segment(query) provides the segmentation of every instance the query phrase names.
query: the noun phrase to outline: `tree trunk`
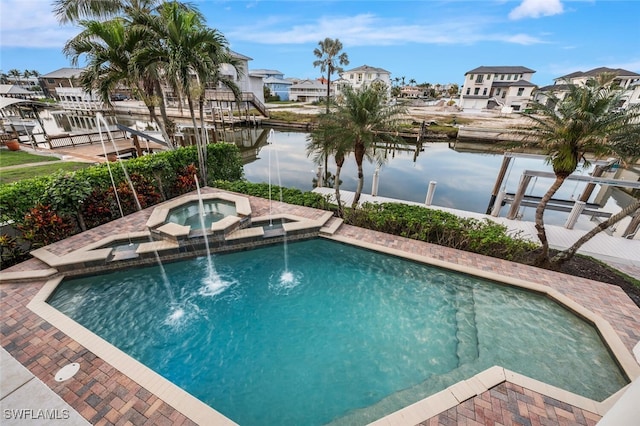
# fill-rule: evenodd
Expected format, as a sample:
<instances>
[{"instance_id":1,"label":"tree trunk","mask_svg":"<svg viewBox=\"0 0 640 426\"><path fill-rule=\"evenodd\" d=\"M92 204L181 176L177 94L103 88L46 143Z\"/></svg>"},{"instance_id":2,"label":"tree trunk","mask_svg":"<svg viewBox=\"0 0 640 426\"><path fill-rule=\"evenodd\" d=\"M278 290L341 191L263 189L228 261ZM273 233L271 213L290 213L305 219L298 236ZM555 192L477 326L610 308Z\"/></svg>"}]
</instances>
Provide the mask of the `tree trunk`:
<instances>
[{"instance_id":1,"label":"tree trunk","mask_svg":"<svg viewBox=\"0 0 640 426\"><path fill-rule=\"evenodd\" d=\"M329 103L330 91L331 71L332 73L331 65L328 66L327 84L327 88L326 107L326 113L329 114Z\"/></svg>"},{"instance_id":2,"label":"tree trunk","mask_svg":"<svg viewBox=\"0 0 640 426\"><path fill-rule=\"evenodd\" d=\"M535 229L536 227L538 237L542 245L541 252L534 262L535 265L540 266L549 266L549 245L543 218L544 212L549 201L561 186L567 177L563 175L556 175L556 179L549 189L544 195L537 206L535 214Z\"/></svg>"},{"instance_id":3,"label":"tree trunk","mask_svg":"<svg viewBox=\"0 0 640 426\"><path fill-rule=\"evenodd\" d=\"M340 160L336 160L336 172L334 186L337 205L338 211L338 217L343 217L343 209L341 201L340 192L340 177L342 166L344 162L344 157Z\"/></svg>"},{"instance_id":4,"label":"tree trunk","mask_svg":"<svg viewBox=\"0 0 640 426\"><path fill-rule=\"evenodd\" d=\"M201 139L196 120L194 107L192 98L189 93L187 96L188 105L192 121L194 128L194 134L196 142L196 147L198 155L198 159L200 168L200 175L203 181L203 185L207 185L206 152L206 147L203 148L203 144Z\"/></svg>"},{"instance_id":5,"label":"tree trunk","mask_svg":"<svg viewBox=\"0 0 640 426\"><path fill-rule=\"evenodd\" d=\"M81 230L83 232L87 230L87 229L83 215L81 211L81 209L78 209L76 213L77 213L77 217L79 226Z\"/></svg>"},{"instance_id":6,"label":"tree trunk","mask_svg":"<svg viewBox=\"0 0 640 426\"><path fill-rule=\"evenodd\" d=\"M354 154L356 160L358 172L358 182L352 205L352 208L357 208L363 187L364 181L363 167L362 166L365 152L365 148L363 144L358 140L355 145Z\"/></svg>"},{"instance_id":7,"label":"tree trunk","mask_svg":"<svg viewBox=\"0 0 640 426\"><path fill-rule=\"evenodd\" d=\"M160 101L159 104L162 120L162 124L159 124L162 135L168 145L169 145L170 149L175 149L175 145L171 135L168 134L167 127L169 120L166 108L165 101L162 89L159 80L155 78L154 82L155 90L158 95Z\"/></svg>"},{"instance_id":8,"label":"tree trunk","mask_svg":"<svg viewBox=\"0 0 640 426\"><path fill-rule=\"evenodd\" d=\"M583 245L597 234L618 222L628 215L640 209L640 200L636 199L633 203L626 207L616 214L611 216L605 221L595 227L585 234L579 239L569 248L559 253L553 258L551 260L551 264L555 266L561 265L571 259L579 249Z\"/></svg>"}]
</instances>

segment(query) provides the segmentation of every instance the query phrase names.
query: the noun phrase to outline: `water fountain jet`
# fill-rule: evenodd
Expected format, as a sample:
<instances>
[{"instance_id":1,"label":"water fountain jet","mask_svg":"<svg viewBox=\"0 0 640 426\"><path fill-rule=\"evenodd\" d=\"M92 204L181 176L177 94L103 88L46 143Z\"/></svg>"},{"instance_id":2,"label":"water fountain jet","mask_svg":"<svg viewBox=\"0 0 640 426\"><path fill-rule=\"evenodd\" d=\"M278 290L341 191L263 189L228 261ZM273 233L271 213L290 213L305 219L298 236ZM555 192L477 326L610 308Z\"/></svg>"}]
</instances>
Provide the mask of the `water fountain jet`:
<instances>
[{"instance_id":1,"label":"water fountain jet","mask_svg":"<svg viewBox=\"0 0 640 426\"><path fill-rule=\"evenodd\" d=\"M101 126L101 122L104 125L108 138L112 145L124 174L126 180L132 192L138 212L142 210L135 188L126 168L123 163L113 137L108 127L108 124L101 113L99 111L96 115L96 120L97 128L105 157L107 159L107 154ZM158 252L154 247L154 253L156 262L160 270L163 283L167 291L172 309L172 313L170 314L170 318L178 317L182 317L184 313L183 309L179 307L170 284L168 277ZM124 217L124 214L113 175L110 165L110 161L107 161L107 166L121 216ZM152 236L148 236L150 244L154 242ZM129 245L133 246L132 240L129 240Z\"/></svg>"},{"instance_id":2,"label":"water fountain jet","mask_svg":"<svg viewBox=\"0 0 640 426\"><path fill-rule=\"evenodd\" d=\"M206 250L207 268L208 273L205 282L205 288L201 289L201 294L209 296L214 296L224 291L229 285L229 284L222 281L216 270L211 254L205 222L205 213L203 200L197 175L194 175L194 182L195 180L197 190L199 207L199 215L202 234Z\"/></svg>"}]
</instances>

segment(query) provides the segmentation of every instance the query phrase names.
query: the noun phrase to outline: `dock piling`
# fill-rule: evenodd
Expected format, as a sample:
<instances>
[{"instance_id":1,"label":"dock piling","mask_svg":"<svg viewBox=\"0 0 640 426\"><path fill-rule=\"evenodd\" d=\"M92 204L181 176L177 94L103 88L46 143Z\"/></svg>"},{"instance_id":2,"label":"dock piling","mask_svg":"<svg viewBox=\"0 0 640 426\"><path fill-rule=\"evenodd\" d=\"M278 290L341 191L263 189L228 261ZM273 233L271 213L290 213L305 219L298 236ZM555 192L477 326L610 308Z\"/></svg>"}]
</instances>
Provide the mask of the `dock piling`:
<instances>
[{"instance_id":1,"label":"dock piling","mask_svg":"<svg viewBox=\"0 0 640 426\"><path fill-rule=\"evenodd\" d=\"M429 184L426 198L425 203L425 205L430 206L432 203L433 198L435 191L437 183L436 181L430 181Z\"/></svg>"}]
</instances>

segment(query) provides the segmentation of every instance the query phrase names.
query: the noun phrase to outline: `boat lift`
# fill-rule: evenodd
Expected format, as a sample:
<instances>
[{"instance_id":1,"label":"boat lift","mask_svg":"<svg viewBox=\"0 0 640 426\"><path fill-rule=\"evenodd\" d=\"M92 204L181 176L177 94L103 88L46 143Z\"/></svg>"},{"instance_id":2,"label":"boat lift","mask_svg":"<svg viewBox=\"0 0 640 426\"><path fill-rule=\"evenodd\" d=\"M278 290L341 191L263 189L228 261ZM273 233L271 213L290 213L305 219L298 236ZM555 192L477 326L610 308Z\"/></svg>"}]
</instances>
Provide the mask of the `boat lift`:
<instances>
[{"instance_id":1,"label":"boat lift","mask_svg":"<svg viewBox=\"0 0 640 426\"><path fill-rule=\"evenodd\" d=\"M577 200L565 200L551 199L548 208L552 210L564 211L570 213L565 225L566 229L572 229L581 214L600 217L610 217L610 213L597 210L600 205L587 202L597 184L604 186L611 186L635 189L640 189L640 181L636 182L602 177L602 174L616 163L615 159L591 161L595 166L590 176L578 175L569 175L566 180L588 183L583 192ZM534 207L538 205L541 197L527 196L525 194L532 177L555 178L555 174L551 172L528 170L523 171L518 188L515 194L509 194L500 190L510 163L514 157L547 158L543 155L518 153L505 153L500 171L495 183L486 213L495 216L499 214L500 207L504 204L511 204L506 217L511 220L516 219L520 206ZM638 226L637 219L640 215L636 214L630 226ZM626 234L634 231L627 230Z\"/></svg>"}]
</instances>

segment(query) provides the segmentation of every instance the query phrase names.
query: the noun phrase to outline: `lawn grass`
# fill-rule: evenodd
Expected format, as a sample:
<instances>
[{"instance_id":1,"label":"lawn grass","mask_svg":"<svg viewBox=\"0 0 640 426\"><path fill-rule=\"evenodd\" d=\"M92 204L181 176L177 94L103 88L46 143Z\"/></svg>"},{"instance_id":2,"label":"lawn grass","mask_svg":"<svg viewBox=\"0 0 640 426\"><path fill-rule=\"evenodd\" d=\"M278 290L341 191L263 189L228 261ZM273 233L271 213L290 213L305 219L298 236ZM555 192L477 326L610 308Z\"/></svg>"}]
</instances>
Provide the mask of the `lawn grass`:
<instances>
[{"instance_id":1,"label":"lawn grass","mask_svg":"<svg viewBox=\"0 0 640 426\"><path fill-rule=\"evenodd\" d=\"M68 171L74 171L92 166L94 164L82 162L64 162L54 162L47 165L31 166L27 166L19 168L4 170L0 173L0 184L6 184L19 181L24 179L53 174L59 170Z\"/></svg>"},{"instance_id":2,"label":"lawn grass","mask_svg":"<svg viewBox=\"0 0 640 426\"><path fill-rule=\"evenodd\" d=\"M11 151L3 149L0 149L0 167L5 167L23 164L33 163L37 162L54 161L59 161L60 159L56 157L52 156L37 155L21 150L15 151Z\"/></svg>"}]
</instances>

